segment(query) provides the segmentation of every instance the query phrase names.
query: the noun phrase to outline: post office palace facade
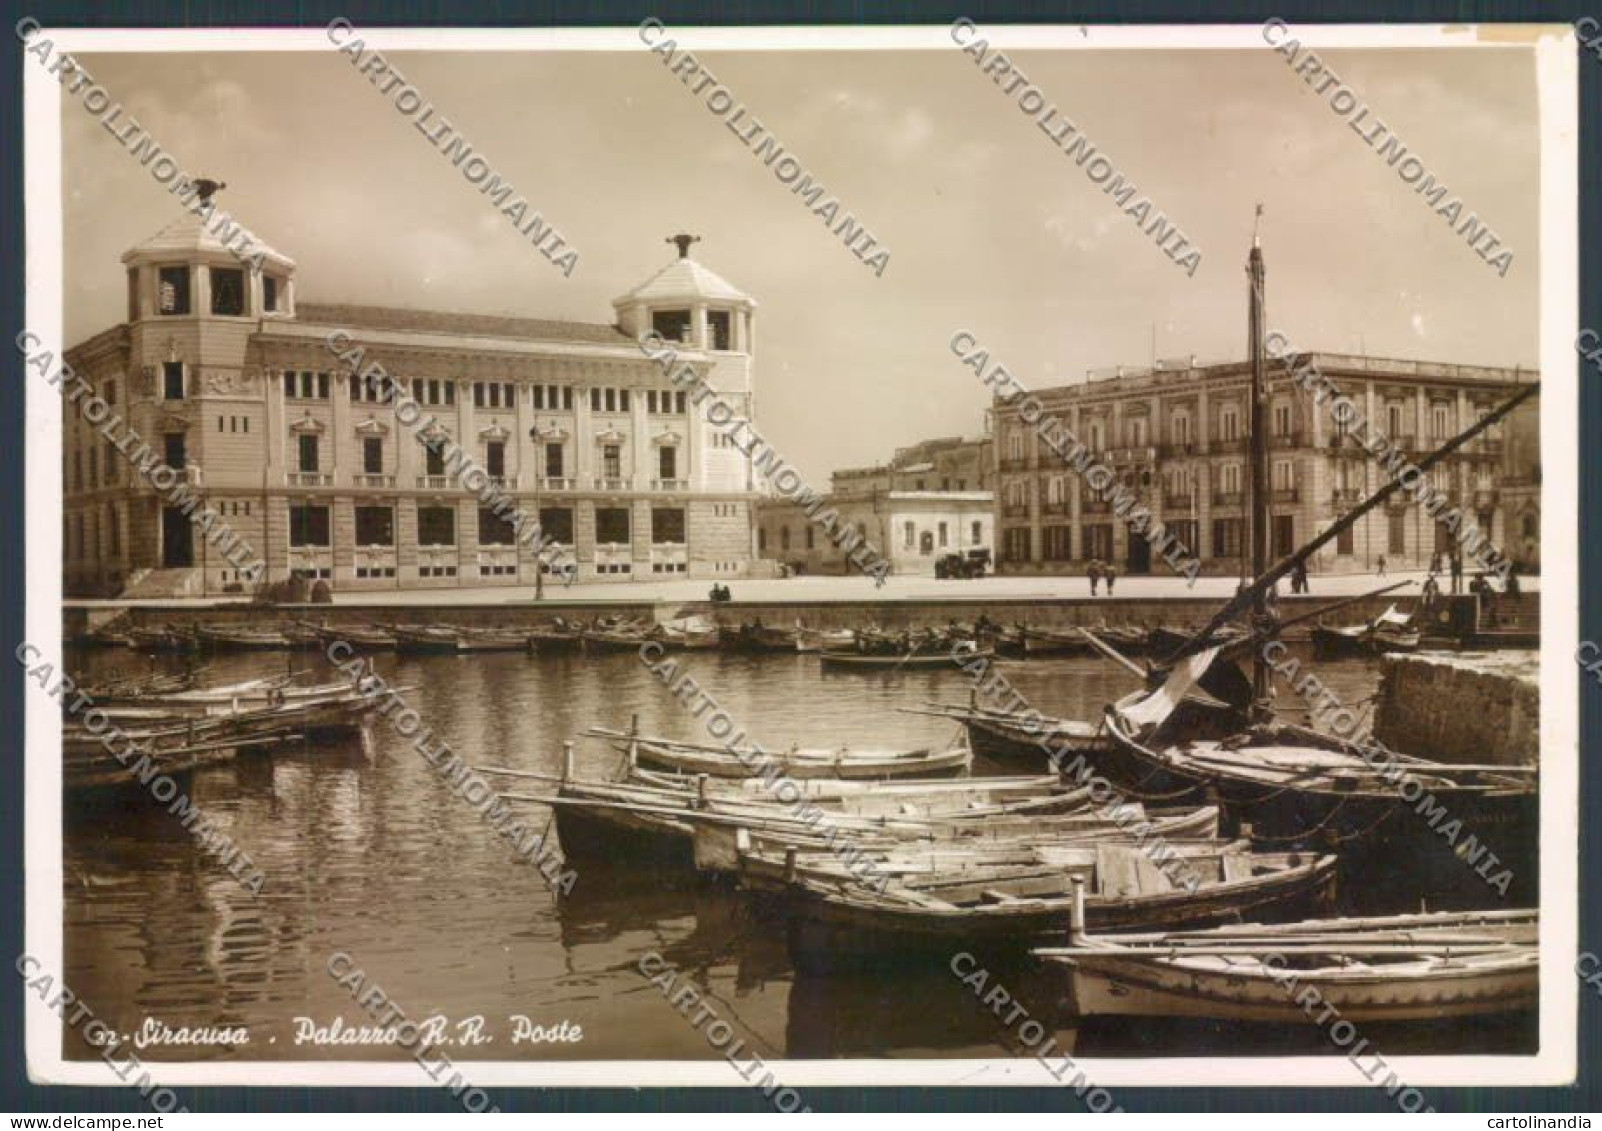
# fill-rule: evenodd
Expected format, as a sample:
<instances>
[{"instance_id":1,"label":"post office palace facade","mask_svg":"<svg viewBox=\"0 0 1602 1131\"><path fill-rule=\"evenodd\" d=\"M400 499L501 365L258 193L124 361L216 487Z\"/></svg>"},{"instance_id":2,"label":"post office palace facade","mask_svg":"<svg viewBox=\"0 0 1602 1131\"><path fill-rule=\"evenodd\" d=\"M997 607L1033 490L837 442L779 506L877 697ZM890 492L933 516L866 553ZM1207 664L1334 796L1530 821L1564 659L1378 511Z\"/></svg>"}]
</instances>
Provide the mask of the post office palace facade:
<instances>
[{"instance_id":1,"label":"post office palace facade","mask_svg":"<svg viewBox=\"0 0 1602 1131\"><path fill-rule=\"evenodd\" d=\"M690 237L675 237L678 256L615 302L612 322L584 323L303 302L293 260L269 249L254 273L190 215L126 252L128 320L69 349L66 359L266 564L265 579L323 579L339 590L532 584L542 566L534 545L484 501L482 482L444 465L445 440L459 446L545 537L561 544L580 581L747 577L753 558L754 473L744 453L715 430L637 344L638 335L655 327L744 416L752 411L756 302L689 256ZM213 595L252 587L179 506L69 406L64 437L66 591L147 597ZM426 430L407 423L376 383L359 379L329 346L331 335L345 354L359 346L363 366L376 361L419 403Z\"/></svg>"}]
</instances>

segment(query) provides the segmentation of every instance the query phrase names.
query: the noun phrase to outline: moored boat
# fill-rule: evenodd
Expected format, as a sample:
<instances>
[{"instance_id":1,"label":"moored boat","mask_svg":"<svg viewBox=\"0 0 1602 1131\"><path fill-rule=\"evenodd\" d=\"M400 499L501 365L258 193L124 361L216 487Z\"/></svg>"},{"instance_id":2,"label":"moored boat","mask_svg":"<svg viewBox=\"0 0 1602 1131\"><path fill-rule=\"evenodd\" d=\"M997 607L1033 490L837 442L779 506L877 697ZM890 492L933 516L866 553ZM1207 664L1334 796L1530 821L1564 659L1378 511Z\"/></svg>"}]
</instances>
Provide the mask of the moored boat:
<instances>
[{"instance_id":1,"label":"moored boat","mask_svg":"<svg viewBox=\"0 0 1602 1131\"><path fill-rule=\"evenodd\" d=\"M973 755L964 743L947 749L866 750L843 747L835 749L794 747L770 750L748 747L733 750L723 747L681 742L662 738L627 736L617 744L636 764L687 775L705 774L720 778L744 778L753 776L753 766L794 779L822 778L846 780L876 780L963 775L969 770ZM614 736L616 732L592 732Z\"/></svg>"},{"instance_id":2,"label":"moored boat","mask_svg":"<svg viewBox=\"0 0 1602 1131\"><path fill-rule=\"evenodd\" d=\"M1159 868L1140 846L1105 841L1064 851L1073 856L1030 868L957 868L880 885L796 876L783 891L792 959L800 969L824 972L861 965L902 962L918 953L946 962L958 949L978 954L1014 954L1066 934L1076 878L1087 886L1086 921L1103 930L1200 925L1229 921L1248 914L1279 916L1317 911L1332 898L1337 864L1334 855L1254 853L1241 844L1182 846Z\"/></svg>"},{"instance_id":3,"label":"moored boat","mask_svg":"<svg viewBox=\"0 0 1602 1131\"><path fill-rule=\"evenodd\" d=\"M393 628L397 651L404 653L455 653L459 651L461 639L460 630L453 627L397 624Z\"/></svg>"},{"instance_id":4,"label":"moored boat","mask_svg":"<svg viewBox=\"0 0 1602 1131\"><path fill-rule=\"evenodd\" d=\"M285 634L275 629L244 626L223 627L202 625L196 629L200 646L210 650L276 650L289 648L292 644Z\"/></svg>"},{"instance_id":5,"label":"moored boat","mask_svg":"<svg viewBox=\"0 0 1602 1131\"><path fill-rule=\"evenodd\" d=\"M954 649L937 644L927 647L914 647L905 652L879 651L823 650L820 654L822 664L833 667L883 671L938 668L994 658L994 651L987 649L981 649L969 644L965 647Z\"/></svg>"},{"instance_id":6,"label":"moored boat","mask_svg":"<svg viewBox=\"0 0 1602 1131\"><path fill-rule=\"evenodd\" d=\"M1209 930L1135 935L1094 935L1076 929L1069 947L1038 949L1036 955L1068 975L1076 1014L1181 1017L1298 1024L1310 1023L1304 1001L1314 992L1320 1007L1355 1025L1518 1013L1534 1009L1538 999L1538 913L1532 910L1424 914L1352 919L1318 919L1286 924L1241 924Z\"/></svg>"}]
</instances>

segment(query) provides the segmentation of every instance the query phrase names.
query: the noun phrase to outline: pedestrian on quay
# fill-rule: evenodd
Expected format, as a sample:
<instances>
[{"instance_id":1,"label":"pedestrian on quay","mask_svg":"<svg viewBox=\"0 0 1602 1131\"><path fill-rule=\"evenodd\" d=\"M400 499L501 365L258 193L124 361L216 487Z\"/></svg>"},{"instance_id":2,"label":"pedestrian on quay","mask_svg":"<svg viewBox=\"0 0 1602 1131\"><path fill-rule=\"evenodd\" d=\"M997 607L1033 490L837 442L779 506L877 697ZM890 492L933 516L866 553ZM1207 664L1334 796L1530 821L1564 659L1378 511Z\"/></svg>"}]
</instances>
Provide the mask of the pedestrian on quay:
<instances>
[{"instance_id":1,"label":"pedestrian on quay","mask_svg":"<svg viewBox=\"0 0 1602 1131\"><path fill-rule=\"evenodd\" d=\"M1102 568L1099 559L1093 559L1089 564L1087 568L1087 573L1090 583L1090 590L1093 597L1098 595L1098 584L1102 574Z\"/></svg>"},{"instance_id":2,"label":"pedestrian on quay","mask_svg":"<svg viewBox=\"0 0 1602 1131\"><path fill-rule=\"evenodd\" d=\"M1117 574L1116 566L1110 562L1104 565L1103 570L1103 576L1106 582L1107 596L1112 597Z\"/></svg>"},{"instance_id":3,"label":"pedestrian on quay","mask_svg":"<svg viewBox=\"0 0 1602 1131\"><path fill-rule=\"evenodd\" d=\"M1440 595L1440 587L1437 581L1436 572L1432 569L1422 587L1421 598L1422 605L1425 611L1430 610L1438 600Z\"/></svg>"},{"instance_id":4,"label":"pedestrian on quay","mask_svg":"<svg viewBox=\"0 0 1602 1131\"><path fill-rule=\"evenodd\" d=\"M1504 584L1503 593L1508 596L1517 597L1522 593L1518 577L1519 568L1517 562L1510 562L1506 580Z\"/></svg>"},{"instance_id":5,"label":"pedestrian on quay","mask_svg":"<svg viewBox=\"0 0 1602 1131\"><path fill-rule=\"evenodd\" d=\"M1293 567L1291 585L1293 594L1305 594L1310 592L1308 575L1304 561L1298 560Z\"/></svg>"},{"instance_id":6,"label":"pedestrian on quay","mask_svg":"<svg viewBox=\"0 0 1602 1131\"><path fill-rule=\"evenodd\" d=\"M1386 576L1387 561L1386 556L1382 554L1377 558L1377 576L1382 577Z\"/></svg>"},{"instance_id":7,"label":"pedestrian on quay","mask_svg":"<svg viewBox=\"0 0 1602 1131\"><path fill-rule=\"evenodd\" d=\"M1463 566L1460 553L1454 550L1451 557L1450 564L1451 590L1453 595L1459 595L1462 591Z\"/></svg>"}]
</instances>

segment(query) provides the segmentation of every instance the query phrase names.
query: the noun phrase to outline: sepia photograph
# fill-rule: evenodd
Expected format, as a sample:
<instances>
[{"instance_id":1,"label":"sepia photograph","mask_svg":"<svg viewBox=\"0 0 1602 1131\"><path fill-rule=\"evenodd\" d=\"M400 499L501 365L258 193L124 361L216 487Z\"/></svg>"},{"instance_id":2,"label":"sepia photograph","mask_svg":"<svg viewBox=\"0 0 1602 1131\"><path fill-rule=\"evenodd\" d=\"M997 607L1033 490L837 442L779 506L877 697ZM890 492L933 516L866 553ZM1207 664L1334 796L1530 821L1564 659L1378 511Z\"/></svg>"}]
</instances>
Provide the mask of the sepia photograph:
<instances>
[{"instance_id":1,"label":"sepia photograph","mask_svg":"<svg viewBox=\"0 0 1602 1131\"><path fill-rule=\"evenodd\" d=\"M1440 1087L1573 1082L1577 1013L1602 993L1602 960L1579 950L1579 690L1602 666L1579 626L1577 386L1602 336L1578 330L1577 68L1589 66L1571 25L1028 27L964 18L899 28L680 27L665 18L598 30L371 28L82 30L18 21L26 112L27 324L15 340L27 408L26 638L12 643L26 698L27 953L18 958L33 1080L130 1088L155 1112L197 1110L194 1087L235 1084L439 1087L465 1112L499 1111L501 1090L533 1085L748 1087L779 1113L812 1110L810 1089L849 1084L1049 1085L1092 1112L1121 1110L1124 1087L1233 1084L1364 1088L1400 1112L1437 1111Z\"/></svg>"}]
</instances>

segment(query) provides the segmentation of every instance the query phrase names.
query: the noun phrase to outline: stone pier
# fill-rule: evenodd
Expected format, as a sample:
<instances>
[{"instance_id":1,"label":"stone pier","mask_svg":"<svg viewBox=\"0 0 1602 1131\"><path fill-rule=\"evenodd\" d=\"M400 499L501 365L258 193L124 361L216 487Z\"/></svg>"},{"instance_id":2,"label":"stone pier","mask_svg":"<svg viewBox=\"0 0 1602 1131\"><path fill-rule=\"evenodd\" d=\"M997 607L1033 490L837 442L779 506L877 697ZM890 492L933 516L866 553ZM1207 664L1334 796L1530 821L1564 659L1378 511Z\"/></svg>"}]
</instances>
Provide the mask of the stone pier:
<instances>
[{"instance_id":1,"label":"stone pier","mask_svg":"<svg viewBox=\"0 0 1602 1131\"><path fill-rule=\"evenodd\" d=\"M1536 765L1539 751L1539 656L1534 650L1471 653L1425 653L1385 658L1373 730L1376 738L1398 752L1445 762Z\"/></svg>"}]
</instances>

